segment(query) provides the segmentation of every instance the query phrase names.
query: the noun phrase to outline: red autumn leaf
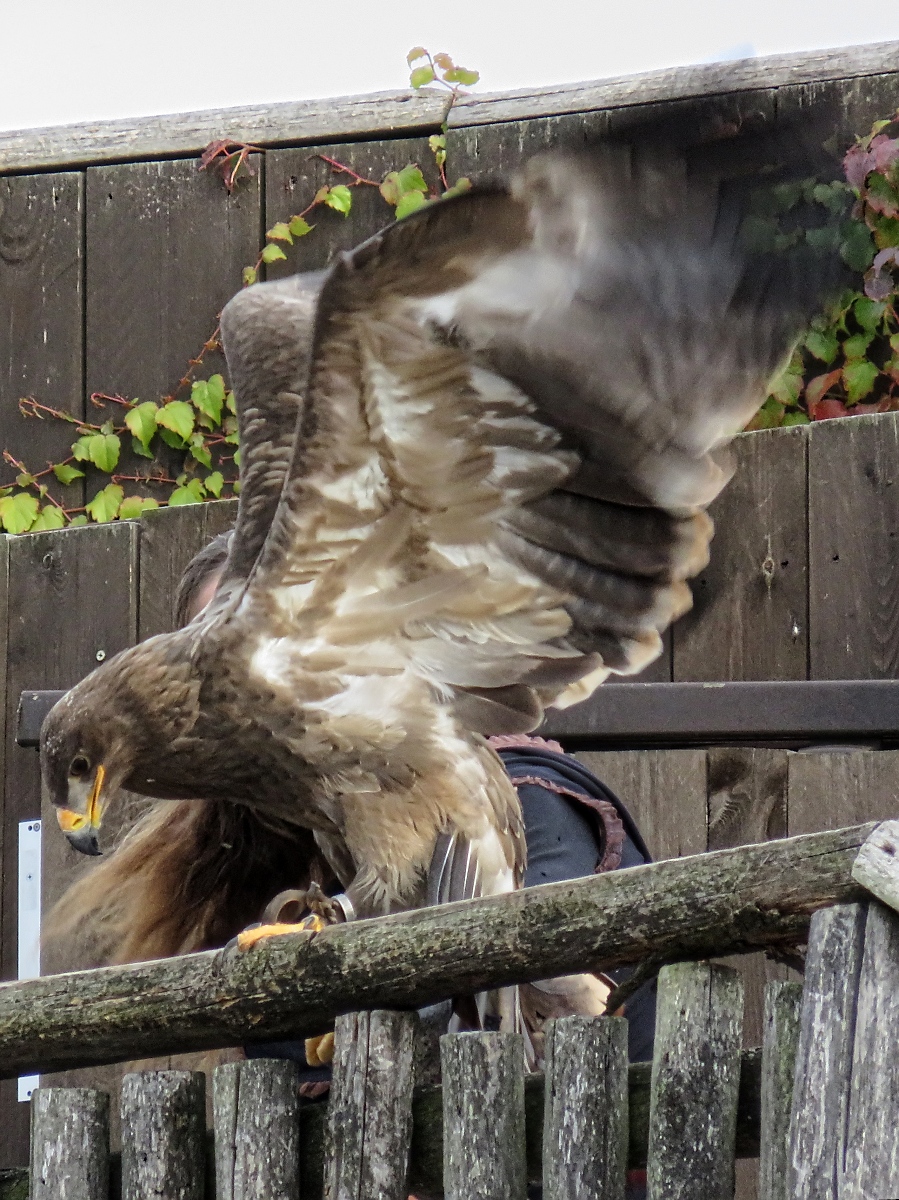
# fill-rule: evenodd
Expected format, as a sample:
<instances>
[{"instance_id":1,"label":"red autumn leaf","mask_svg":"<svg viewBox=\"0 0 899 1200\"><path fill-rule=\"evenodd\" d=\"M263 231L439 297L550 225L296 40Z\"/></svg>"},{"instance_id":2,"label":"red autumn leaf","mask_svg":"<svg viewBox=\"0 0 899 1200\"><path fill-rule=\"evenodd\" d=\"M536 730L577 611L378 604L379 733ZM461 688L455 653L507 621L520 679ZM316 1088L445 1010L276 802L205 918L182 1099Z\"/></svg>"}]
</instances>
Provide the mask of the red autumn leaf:
<instances>
[{"instance_id":1,"label":"red autumn leaf","mask_svg":"<svg viewBox=\"0 0 899 1200\"><path fill-rule=\"evenodd\" d=\"M810 414L815 406L819 404L828 391L840 380L842 372L840 368L815 377L809 381L806 387L806 399Z\"/></svg>"},{"instance_id":2,"label":"red autumn leaf","mask_svg":"<svg viewBox=\"0 0 899 1200\"><path fill-rule=\"evenodd\" d=\"M828 398L821 401L809 411L813 421L817 421L848 416L849 412L844 404L840 401L832 398Z\"/></svg>"}]
</instances>

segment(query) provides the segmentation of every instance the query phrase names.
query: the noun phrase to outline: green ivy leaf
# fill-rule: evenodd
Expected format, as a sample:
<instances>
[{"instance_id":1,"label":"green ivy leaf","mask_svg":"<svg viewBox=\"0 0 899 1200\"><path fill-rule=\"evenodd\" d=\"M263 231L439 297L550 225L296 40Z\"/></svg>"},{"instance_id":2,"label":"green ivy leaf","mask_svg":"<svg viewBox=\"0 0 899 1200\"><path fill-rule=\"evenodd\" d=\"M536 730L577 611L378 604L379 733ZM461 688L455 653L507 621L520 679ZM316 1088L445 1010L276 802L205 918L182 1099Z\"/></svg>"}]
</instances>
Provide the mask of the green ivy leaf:
<instances>
[{"instance_id":1,"label":"green ivy leaf","mask_svg":"<svg viewBox=\"0 0 899 1200\"><path fill-rule=\"evenodd\" d=\"M12 535L22 533L30 528L38 515L39 505L37 498L24 492L20 492L0 498L0 522L5 530Z\"/></svg>"},{"instance_id":2,"label":"green ivy leaf","mask_svg":"<svg viewBox=\"0 0 899 1200\"><path fill-rule=\"evenodd\" d=\"M88 523L88 518L83 514L79 514L70 519L69 526L72 527L83 526Z\"/></svg>"},{"instance_id":3,"label":"green ivy leaf","mask_svg":"<svg viewBox=\"0 0 899 1200\"><path fill-rule=\"evenodd\" d=\"M796 406L803 386L803 375L791 373L789 368L771 383L771 395L776 403L786 406Z\"/></svg>"},{"instance_id":4,"label":"green ivy leaf","mask_svg":"<svg viewBox=\"0 0 899 1200\"><path fill-rule=\"evenodd\" d=\"M24 488L32 487L37 485L37 481L34 475L26 471L17 475L15 481L18 486Z\"/></svg>"},{"instance_id":5,"label":"green ivy leaf","mask_svg":"<svg viewBox=\"0 0 899 1200\"><path fill-rule=\"evenodd\" d=\"M242 276L242 281L245 286L250 286L256 283L258 276L256 268L252 266L248 266L243 269Z\"/></svg>"},{"instance_id":6,"label":"green ivy leaf","mask_svg":"<svg viewBox=\"0 0 899 1200\"><path fill-rule=\"evenodd\" d=\"M283 260L287 257L283 250L273 242L264 247L261 253L262 261L268 264L274 263L279 260Z\"/></svg>"},{"instance_id":7,"label":"green ivy leaf","mask_svg":"<svg viewBox=\"0 0 899 1200\"><path fill-rule=\"evenodd\" d=\"M118 514L120 519L125 520L139 517L143 511L152 508L158 508L158 502L154 499L135 495L127 497L122 500Z\"/></svg>"},{"instance_id":8,"label":"green ivy leaf","mask_svg":"<svg viewBox=\"0 0 899 1200\"><path fill-rule=\"evenodd\" d=\"M397 182L401 193L416 191L427 194L428 186L420 169L417 164L409 164L397 173Z\"/></svg>"},{"instance_id":9,"label":"green ivy leaf","mask_svg":"<svg viewBox=\"0 0 899 1200\"><path fill-rule=\"evenodd\" d=\"M154 456L153 452L147 448L137 439L132 436L131 443L132 451L139 456L152 460ZM169 434L165 431L168 436L175 436ZM163 433L163 431L158 432Z\"/></svg>"},{"instance_id":10,"label":"green ivy leaf","mask_svg":"<svg viewBox=\"0 0 899 1200\"><path fill-rule=\"evenodd\" d=\"M156 414L156 424L174 433L184 441L188 439L193 431L195 422L194 411L190 404L184 401L172 401L162 407Z\"/></svg>"},{"instance_id":11,"label":"green ivy leaf","mask_svg":"<svg viewBox=\"0 0 899 1200\"><path fill-rule=\"evenodd\" d=\"M288 225L289 230L293 237L297 238L305 236L312 231L313 227L301 215L293 216Z\"/></svg>"},{"instance_id":12,"label":"green ivy leaf","mask_svg":"<svg viewBox=\"0 0 899 1200\"><path fill-rule=\"evenodd\" d=\"M89 434L80 437L71 447L73 455L77 461L91 462L89 446L94 434Z\"/></svg>"},{"instance_id":13,"label":"green ivy leaf","mask_svg":"<svg viewBox=\"0 0 899 1200\"><path fill-rule=\"evenodd\" d=\"M191 401L195 407L216 425L220 423L225 394L221 376L217 376L220 385L212 386L212 380L194 382L192 386Z\"/></svg>"},{"instance_id":14,"label":"green ivy leaf","mask_svg":"<svg viewBox=\"0 0 899 1200\"><path fill-rule=\"evenodd\" d=\"M791 411L785 413L782 423L783 427L789 427L799 425L810 424L810 419L808 414L803 411Z\"/></svg>"},{"instance_id":15,"label":"green ivy leaf","mask_svg":"<svg viewBox=\"0 0 899 1200\"><path fill-rule=\"evenodd\" d=\"M864 360L847 364L843 371L843 381L849 402L854 404L870 393L879 374L879 369L876 364Z\"/></svg>"},{"instance_id":16,"label":"green ivy leaf","mask_svg":"<svg viewBox=\"0 0 899 1200\"><path fill-rule=\"evenodd\" d=\"M87 512L94 521L101 523L112 521L118 513L124 494L124 490L120 485L109 484L92 499L85 507Z\"/></svg>"},{"instance_id":17,"label":"green ivy leaf","mask_svg":"<svg viewBox=\"0 0 899 1200\"><path fill-rule=\"evenodd\" d=\"M882 320L886 307L885 303L872 300L861 295L855 302L853 307L854 315L863 329L873 334Z\"/></svg>"},{"instance_id":18,"label":"green ivy leaf","mask_svg":"<svg viewBox=\"0 0 899 1200\"><path fill-rule=\"evenodd\" d=\"M830 364L835 358L838 352L839 344L835 333L831 331L824 332L813 330L806 336L805 345L813 356L826 364Z\"/></svg>"},{"instance_id":19,"label":"green ivy leaf","mask_svg":"<svg viewBox=\"0 0 899 1200\"><path fill-rule=\"evenodd\" d=\"M100 433L88 438L88 453L90 461L101 470L107 473L113 471L119 460L121 440L115 433Z\"/></svg>"},{"instance_id":20,"label":"green ivy leaf","mask_svg":"<svg viewBox=\"0 0 899 1200\"><path fill-rule=\"evenodd\" d=\"M202 483L199 479L193 478L185 485L177 488L171 495L169 499L169 506L180 506L202 502L205 490Z\"/></svg>"},{"instance_id":21,"label":"green ivy leaf","mask_svg":"<svg viewBox=\"0 0 899 1200\"><path fill-rule=\"evenodd\" d=\"M236 466L240 467L241 457L241 452L239 448L235 452L233 456L233 460Z\"/></svg>"},{"instance_id":22,"label":"green ivy leaf","mask_svg":"<svg viewBox=\"0 0 899 1200\"><path fill-rule=\"evenodd\" d=\"M417 45L410 50L406 57L407 64L411 66L413 62L426 57L428 53L426 49Z\"/></svg>"},{"instance_id":23,"label":"green ivy leaf","mask_svg":"<svg viewBox=\"0 0 899 1200\"><path fill-rule=\"evenodd\" d=\"M293 235L287 223L282 221L275 224L271 229L266 232L266 237L271 240L278 240L287 242L289 244L293 244Z\"/></svg>"},{"instance_id":24,"label":"green ivy leaf","mask_svg":"<svg viewBox=\"0 0 899 1200\"><path fill-rule=\"evenodd\" d=\"M853 336L845 340L843 344L844 353L847 360L863 359L873 339L873 335L869 333L862 333Z\"/></svg>"},{"instance_id":25,"label":"green ivy leaf","mask_svg":"<svg viewBox=\"0 0 899 1200\"><path fill-rule=\"evenodd\" d=\"M84 472L68 464L67 463L54 464L53 471L58 481L64 485L70 485L75 479L84 477Z\"/></svg>"},{"instance_id":26,"label":"green ivy leaf","mask_svg":"<svg viewBox=\"0 0 899 1200\"><path fill-rule=\"evenodd\" d=\"M870 232L865 225L858 221L848 221L841 227L842 243L840 249L841 256L848 266L854 270L865 271L872 264L875 253L875 246Z\"/></svg>"},{"instance_id":27,"label":"green ivy leaf","mask_svg":"<svg viewBox=\"0 0 899 1200\"><path fill-rule=\"evenodd\" d=\"M328 206L346 216L350 212L352 204L352 193L347 185L339 184L330 188L324 199L324 203Z\"/></svg>"},{"instance_id":28,"label":"green ivy leaf","mask_svg":"<svg viewBox=\"0 0 899 1200\"><path fill-rule=\"evenodd\" d=\"M445 82L465 86L472 86L478 83L480 77L479 72L470 70L460 67L456 67L443 73L443 78Z\"/></svg>"},{"instance_id":29,"label":"green ivy leaf","mask_svg":"<svg viewBox=\"0 0 899 1200\"><path fill-rule=\"evenodd\" d=\"M436 76L433 68L429 65L413 69L410 75L410 83L413 89L419 89L429 84L435 80Z\"/></svg>"},{"instance_id":30,"label":"green ivy leaf","mask_svg":"<svg viewBox=\"0 0 899 1200\"><path fill-rule=\"evenodd\" d=\"M151 400L140 404L129 410L125 417L126 426L132 434L146 450L157 430L156 415L159 407Z\"/></svg>"},{"instance_id":31,"label":"green ivy leaf","mask_svg":"<svg viewBox=\"0 0 899 1200\"><path fill-rule=\"evenodd\" d=\"M440 198L443 199L448 199L454 196L459 195L471 190L472 185L471 180L467 177L460 177L453 186L447 189Z\"/></svg>"},{"instance_id":32,"label":"green ivy leaf","mask_svg":"<svg viewBox=\"0 0 899 1200\"><path fill-rule=\"evenodd\" d=\"M30 528L29 532L38 532L58 529L66 526L66 518L62 509L55 505L49 504L43 507L38 516Z\"/></svg>"},{"instance_id":33,"label":"green ivy leaf","mask_svg":"<svg viewBox=\"0 0 899 1200\"><path fill-rule=\"evenodd\" d=\"M397 221L407 216L428 204L427 198L418 191L411 191L402 195L397 205L395 214Z\"/></svg>"},{"instance_id":34,"label":"green ivy leaf","mask_svg":"<svg viewBox=\"0 0 899 1200\"><path fill-rule=\"evenodd\" d=\"M211 455L209 450L205 443L203 434L199 432L195 432L191 437L189 443L190 453L194 460L207 468L211 468Z\"/></svg>"},{"instance_id":35,"label":"green ivy leaf","mask_svg":"<svg viewBox=\"0 0 899 1200\"><path fill-rule=\"evenodd\" d=\"M430 135L428 141L429 148L434 155L440 150L446 150L446 135L434 135Z\"/></svg>"},{"instance_id":36,"label":"green ivy leaf","mask_svg":"<svg viewBox=\"0 0 899 1200\"><path fill-rule=\"evenodd\" d=\"M220 471L216 471L208 475L204 481L207 491L217 498L221 496L224 483L223 475Z\"/></svg>"}]
</instances>

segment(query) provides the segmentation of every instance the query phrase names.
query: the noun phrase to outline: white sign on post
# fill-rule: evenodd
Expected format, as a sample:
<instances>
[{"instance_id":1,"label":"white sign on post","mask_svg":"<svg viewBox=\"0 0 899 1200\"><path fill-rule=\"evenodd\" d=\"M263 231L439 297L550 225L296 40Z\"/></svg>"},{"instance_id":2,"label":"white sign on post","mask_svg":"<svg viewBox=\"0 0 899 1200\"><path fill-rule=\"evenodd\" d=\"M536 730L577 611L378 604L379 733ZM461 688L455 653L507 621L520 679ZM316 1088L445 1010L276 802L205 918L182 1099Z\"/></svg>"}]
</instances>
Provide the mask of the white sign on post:
<instances>
[{"instance_id":1,"label":"white sign on post","mask_svg":"<svg viewBox=\"0 0 899 1200\"><path fill-rule=\"evenodd\" d=\"M18 980L33 978L40 976L41 876L41 822L36 820L18 822ZM39 1082L38 1074L18 1078L18 1100L28 1102Z\"/></svg>"}]
</instances>

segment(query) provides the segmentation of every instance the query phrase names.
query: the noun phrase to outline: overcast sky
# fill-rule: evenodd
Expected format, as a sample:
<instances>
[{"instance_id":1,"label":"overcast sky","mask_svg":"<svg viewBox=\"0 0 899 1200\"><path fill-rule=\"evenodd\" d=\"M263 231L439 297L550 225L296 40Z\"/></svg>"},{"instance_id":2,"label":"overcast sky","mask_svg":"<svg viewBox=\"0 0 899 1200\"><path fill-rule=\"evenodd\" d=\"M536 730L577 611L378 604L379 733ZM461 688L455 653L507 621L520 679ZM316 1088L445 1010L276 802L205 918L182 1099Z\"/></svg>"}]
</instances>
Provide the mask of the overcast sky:
<instances>
[{"instance_id":1,"label":"overcast sky","mask_svg":"<svg viewBox=\"0 0 899 1200\"><path fill-rule=\"evenodd\" d=\"M0 23L5 51L0 69L0 128L4 129L373 91L406 85L405 53L413 44L450 52L458 63L481 71L483 91L601 78L697 62L899 39L899 3L889 0L552 0L548 3L518 0L406 0L308 0L304 3L229 0L0 0Z\"/></svg>"}]
</instances>

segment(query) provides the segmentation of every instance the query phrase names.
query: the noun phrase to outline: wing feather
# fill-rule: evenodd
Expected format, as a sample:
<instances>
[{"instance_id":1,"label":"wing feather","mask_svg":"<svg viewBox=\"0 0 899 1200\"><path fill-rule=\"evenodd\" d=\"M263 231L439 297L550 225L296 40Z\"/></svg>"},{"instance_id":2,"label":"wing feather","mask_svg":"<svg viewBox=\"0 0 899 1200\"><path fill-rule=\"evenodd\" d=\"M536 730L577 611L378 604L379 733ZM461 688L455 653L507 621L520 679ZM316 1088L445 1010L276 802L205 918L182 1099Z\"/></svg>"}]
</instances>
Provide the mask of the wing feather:
<instances>
[{"instance_id":1,"label":"wing feather","mask_svg":"<svg viewBox=\"0 0 899 1200\"><path fill-rule=\"evenodd\" d=\"M530 161L508 189L485 189L425 208L337 260L324 281L316 281L312 351L295 352L291 385L304 397L289 469L282 407L274 453L254 442L248 460L264 481L246 501L247 530L233 564L257 561L245 603L263 608L287 655L305 670L317 655L345 680L365 675L378 660L428 682L473 730L500 732L538 723L543 705L579 700L610 673L638 671L661 650L661 631L690 606L688 579L706 563L712 526L704 510L731 476L723 444L757 411L769 379L821 298L825 275L804 260L751 256L735 237L747 195L712 160L698 171L680 151L605 144L580 155L552 152ZM227 352L243 344L248 311L270 350L242 353L237 374L269 373L273 382L252 381L258 420L272 419L287 375L271 347L301 340L281 284L251 288L225 318ZM270 532L259 553L260 529L274 511ZM253 415L241 402L242 430Z\"/></svg>"}]
</instances>

